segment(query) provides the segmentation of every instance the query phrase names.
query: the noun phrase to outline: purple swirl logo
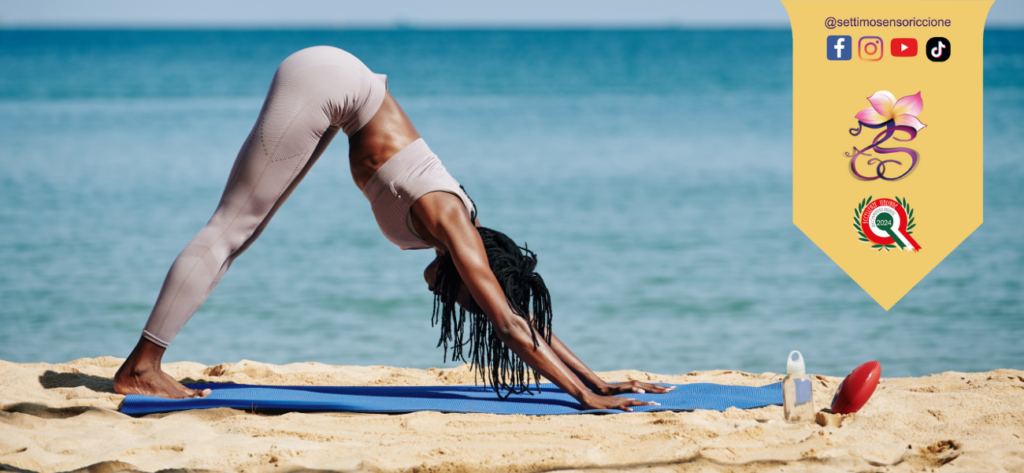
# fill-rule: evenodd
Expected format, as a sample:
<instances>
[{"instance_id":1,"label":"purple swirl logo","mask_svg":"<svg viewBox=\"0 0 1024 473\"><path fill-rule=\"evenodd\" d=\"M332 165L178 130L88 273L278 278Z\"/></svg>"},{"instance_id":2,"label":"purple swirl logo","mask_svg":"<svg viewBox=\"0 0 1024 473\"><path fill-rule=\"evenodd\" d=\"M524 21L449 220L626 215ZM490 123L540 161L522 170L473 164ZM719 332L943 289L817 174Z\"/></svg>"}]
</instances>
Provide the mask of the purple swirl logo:
<instances>
[{"instance_id":1,"label":"purple swirl logo","mask_svg":"<svg viewBox=\"0 0 1024 473\"><path fill-rule=\"evenodd\" d=\"M879 91L867 99L872 106L859 111L855 117L858 121L858 127L849 129L849 134L858 137L864 128L879 129L884 128L873 139L870 145L863 149L853 148L853 152L846 152L845 156L850 159L850 169L857 178L864 180L874 180L879 179L891 181L900 179L908 175L916 166L920 157L918 152L910 148L902 147L883 148L881 145L890 139L901 142L909 142L916 138L919 131L926 126L916 117L923 111L923 101L920 93L903 97L897 100L893 94L887 91ZM906 158L898 159L894 154L904 154L909 156L910 162L905 164ZM868 152L873 152L883 156L874 156ZM905 137L901 138L897 133L902 133Z\"/></svg>"}]
</instances>

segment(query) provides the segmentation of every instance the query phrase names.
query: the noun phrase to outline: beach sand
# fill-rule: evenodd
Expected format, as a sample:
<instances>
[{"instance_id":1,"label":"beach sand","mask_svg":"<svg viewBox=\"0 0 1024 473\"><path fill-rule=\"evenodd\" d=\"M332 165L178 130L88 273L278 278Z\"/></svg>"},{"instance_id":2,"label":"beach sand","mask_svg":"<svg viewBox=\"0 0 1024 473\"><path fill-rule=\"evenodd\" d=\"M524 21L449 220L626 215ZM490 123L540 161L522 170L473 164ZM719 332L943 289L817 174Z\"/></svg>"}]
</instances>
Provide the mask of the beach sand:
<instances>
[{"instance_id":1,"label":"beach sand","mask_svg":"<svg viewBox=\"0 0 1024 473\"><path fill-rule=\"evenodd\" d=\"M105 357L58 364L19 364L0 361L0 471L63 472L84 469L97 473L126 469L149 472L171 469L260 472L280 472L307 469L380 472L563 471L1008 471L1024 472L1024 370L999 370L983 373L948 373L916 378L883 378L871 401L859 413L843 416L820 412L816 423L789 425L782 421L782 407L741 410L536 417L465 414L418 413L402 415L327 413L269 415L224 408L132 417L117 412L124 397L113 393L112 377L123 359ZM300 363L281 366L245 361L211 366L185 362L164 365L169 374L187 382L225 382L278 385L428 385L473 384L473 373L466 367L421 370L380 366L364 367ZM665 376L632 370L602 373L607 380L645 380L678 384L700 382L758 386L781 380L781 374L710 371ZM814 376L814 397L817 410L826 408L841 378Z\"/></svg>"}]
</instances>

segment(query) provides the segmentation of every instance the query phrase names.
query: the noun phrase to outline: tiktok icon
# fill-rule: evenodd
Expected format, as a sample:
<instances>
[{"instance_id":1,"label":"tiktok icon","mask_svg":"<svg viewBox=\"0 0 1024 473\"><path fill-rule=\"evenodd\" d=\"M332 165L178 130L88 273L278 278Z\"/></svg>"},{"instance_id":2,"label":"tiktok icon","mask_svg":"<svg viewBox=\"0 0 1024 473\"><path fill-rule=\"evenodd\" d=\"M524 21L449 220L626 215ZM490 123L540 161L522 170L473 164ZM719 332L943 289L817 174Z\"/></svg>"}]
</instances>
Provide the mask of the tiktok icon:
<instances>
[{"instance_id":1,"label":"tiktok icon","mask_svg":"<svg viewBox=\"0 0 1024 473\"><path fill-rule=\"evenodd\" d=\"M926 55L931 62L944 62L951 56L951 44L948 39L941 37L934 37L929 39L926 45Z\"/></svg>"}]
</instances>

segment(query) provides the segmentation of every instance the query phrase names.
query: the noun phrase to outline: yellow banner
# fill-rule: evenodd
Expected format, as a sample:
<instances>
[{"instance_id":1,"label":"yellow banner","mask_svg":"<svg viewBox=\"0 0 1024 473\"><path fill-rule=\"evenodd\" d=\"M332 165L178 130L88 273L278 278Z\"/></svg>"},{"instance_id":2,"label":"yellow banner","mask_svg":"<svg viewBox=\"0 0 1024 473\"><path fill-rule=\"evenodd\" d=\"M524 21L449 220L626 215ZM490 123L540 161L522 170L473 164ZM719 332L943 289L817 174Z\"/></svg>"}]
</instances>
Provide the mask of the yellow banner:
<instances>
[{"instance_id":1,"label":"yellow banner","mask_svg":"<svg viewBox=\"0 0 1024 473\"><path fill-rule=\"evenodd\" d=\"M791 20L793 39L793 208L795 224L887 311L983 222L983 30L991 1L851 1L793 0L783 1Z\"/></svg>"}]
</instances>

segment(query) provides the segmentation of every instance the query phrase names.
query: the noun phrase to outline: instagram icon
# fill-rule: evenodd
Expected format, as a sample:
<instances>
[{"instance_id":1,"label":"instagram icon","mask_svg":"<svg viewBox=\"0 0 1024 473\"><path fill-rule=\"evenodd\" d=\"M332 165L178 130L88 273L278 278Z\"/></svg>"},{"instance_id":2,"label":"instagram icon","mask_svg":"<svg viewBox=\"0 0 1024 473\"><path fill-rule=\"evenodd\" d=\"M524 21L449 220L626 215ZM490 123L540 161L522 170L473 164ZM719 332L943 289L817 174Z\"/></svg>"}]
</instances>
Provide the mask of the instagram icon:
<instances>
[{"instance_id":1,"label":"instagram icon","mask_svg":"<svg viewBox=\"0 0 1024 473\"><path fill-rule=\"evenodd\" d=\"M864 36L859 39L858 46L858 55L861 60L870 61L879 61L883 56L884 41L880 37L874 36Z\"/></svg>"}]
</instances>

